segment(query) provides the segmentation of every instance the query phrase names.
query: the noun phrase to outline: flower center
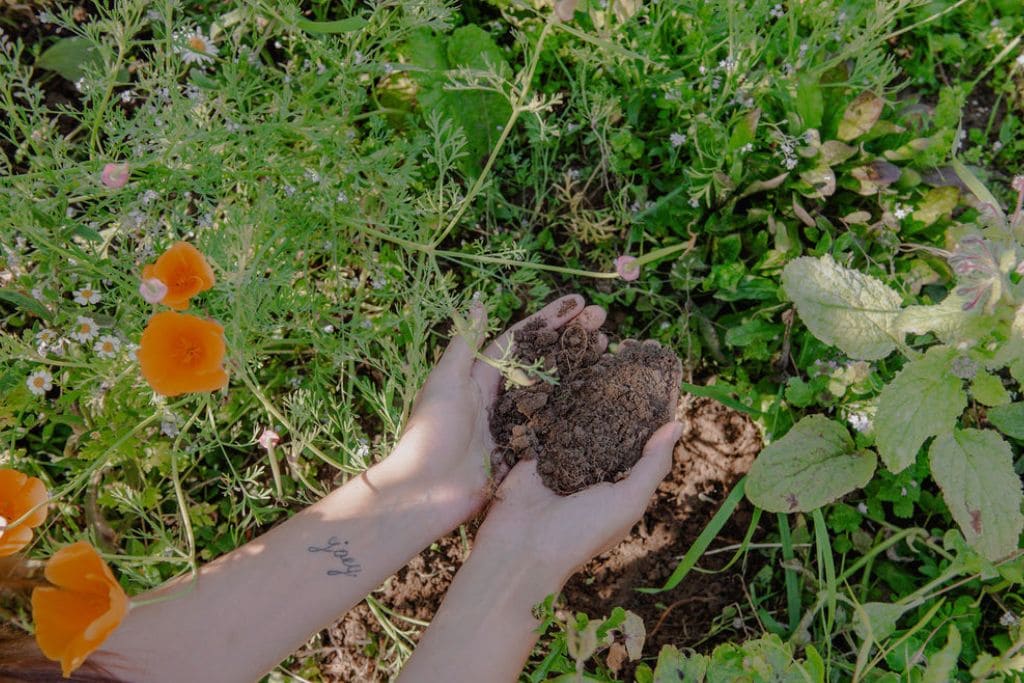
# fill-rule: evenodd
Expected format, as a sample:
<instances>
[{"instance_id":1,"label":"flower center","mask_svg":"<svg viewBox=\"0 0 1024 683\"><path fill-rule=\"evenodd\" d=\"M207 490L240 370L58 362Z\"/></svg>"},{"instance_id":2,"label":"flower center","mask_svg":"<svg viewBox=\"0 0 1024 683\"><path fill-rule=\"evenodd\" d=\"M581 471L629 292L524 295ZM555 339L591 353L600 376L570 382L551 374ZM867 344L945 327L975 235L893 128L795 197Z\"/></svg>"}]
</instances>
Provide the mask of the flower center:
<instances>
[{"instance_id":1,"label":"flower center","mask_svg":"<svg viewBox=\"0 0 1024 683\"><path fill-rule=\"evenodd\" d=\"M113 353L114 349L114 348L112 343L108 341L109 342L104 342L102 346L103 351L107 353Z\"/></svg>"},{"instance_id":2,"label":"flower center","mask_svg":"<svg viewBox=\"0 0 1024 683\"><path fill-rule=\"evenodd\" d=\"M86 289L81 291L83 292L81 293L82 297L87 299L92 297L94 295L93 294L92 290Z\"/></svg>"},{"instance_id":3,"label":"flower center","mask_svg":"<svg viewBox=\"0 0 1024 683\"><path fill-rule=\"evenodd\" d=\"M36 376L33 380L34 386L38 388L43 388L45 384L44 378L40 376Z\"/></svg>"},{"instance_id":4,"label":"flower center","mask_svg":"<svg viewBox=\"0 0 1024 683\"><path fill-rule=\"evenodd\" d=\"M183 364L190 366L194 366L201 362L203 355L203 346L192 339L182 339L179 349L180 357Z\"/></svg>"},{"instance_id":5,"label":"flower center","mask_svg":"<svg viewBox=\"0 0 1024 683\"><path fill-rule=\"evenodd\" d=\"M188 40L189 47L196 51L201 52L206 52L206 45L205 41L201 38L197 36L193 36Z\"/></svg>"},{"instance_id":6,"label":"flower center","mask_svg":"<svg viewBox=\"0 0 1024 683\"><path fill-rule=\"evenodd\" d=\"M92 326L87 323L83 323L85 324L80 325L79 330L80 334L89 334L91 331L91 327Z\"/></svg>"}]
</instances>

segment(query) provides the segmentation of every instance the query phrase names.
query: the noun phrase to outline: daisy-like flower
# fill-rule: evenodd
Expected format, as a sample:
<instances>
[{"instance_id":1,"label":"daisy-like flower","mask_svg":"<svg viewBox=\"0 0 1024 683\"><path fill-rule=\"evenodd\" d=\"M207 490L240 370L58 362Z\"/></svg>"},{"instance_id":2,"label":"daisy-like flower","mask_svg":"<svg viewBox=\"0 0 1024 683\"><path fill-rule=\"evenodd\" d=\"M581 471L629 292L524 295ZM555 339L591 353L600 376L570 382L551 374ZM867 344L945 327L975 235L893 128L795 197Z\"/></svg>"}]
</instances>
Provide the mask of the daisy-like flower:
<instances>
[{"instance_id":1,"label":"daisy-like flower","mask_svg":"<svg viewBox=\"0 0 1024 683\"><path fill-rule=\"evenodd\" d=\"M33 372L29 375L26 381L29 390L34 394L38 396L43 395L52 388L52 377L50 373L44 369Z\"/></svg>"},{"instance_id":2,"label":"daisy-like flower","mask_svg":"<svg viewBox=\"0 0 1024 683\"><path fill-rule=\"evenodd\" d=\"M119 339L110 335L102 335L94 346L94 350L101 358L114 358L121 348L121 343Z\"/></svg>"},{"instance_id":3,"label":"daisy-like flower","mask_svg":"<svg viewBox=\"0 0 1024 683\"><path fill-rule=\"evenodd\" d=\"M211 63L218 53L217 49L210 38L205 35L202 30L198 28L191 32L177 34L176 44L174 48L176 53L180 54L183 61L187 64L202 64Z\"/></svg>"},{"instance_id":4,"label":"daisy-like flower","mask_svg":"<svg viewBox=\"0 0 1024 683\"><path fill-rule=\"evenodd\" d=\"M670 135L670 143L672 147L677 148L686 143L687 137L686 135L678 132L675 132Z\"/></svg>"},{"instance_id":5,"label":"daisy-like flower","mask_svg":"<svg viewBox=\"0 0 1024 683\"><path fill-rule=\"evenodd\" d=\"M98 335L98 326L94 320L90 317L84 316L79 316L76 321L75 327L74 331L69 334L72 338L82 343L88 342Z\"/></svg>"},{"instance_id":6,"label":"daisy-like flower","mask_svg":"<svg viewBox=\"0 0 1024 683\"><path fill-rule=\"evenodd\" d=\"M86 305L98 303L100 301L101 297L100 293L93 288L90 282L80 289L74 291L74 301L80 305Z\"/></svg>"}]
</instances>

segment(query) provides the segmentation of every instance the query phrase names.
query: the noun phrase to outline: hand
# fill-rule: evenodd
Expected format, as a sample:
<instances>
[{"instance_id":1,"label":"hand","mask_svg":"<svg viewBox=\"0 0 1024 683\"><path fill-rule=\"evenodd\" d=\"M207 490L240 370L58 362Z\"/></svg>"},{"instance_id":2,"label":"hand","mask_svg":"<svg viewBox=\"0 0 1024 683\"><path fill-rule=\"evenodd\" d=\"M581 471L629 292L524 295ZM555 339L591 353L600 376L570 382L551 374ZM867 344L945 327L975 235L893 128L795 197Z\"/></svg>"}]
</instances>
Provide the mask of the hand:
<instances>
[{"instance_id":1,"label":"hand","mask_svg":"<svg viewBox=\"0 0 1024 683\"><path fill-rule=\"evenodd\" d=\"M614 483L600 483L568 496L560 496L544 486L536 469L536 460L521 461L513 468L497 492L496 500L477 534L473 554L498 554L500 564L508 562L530 565L539 572L540 580L557 592L575 570L593 557L610 548L627 535L633 524L641 518L654 491L671 469L674 447L684 427L677 422L669 422L657 430L648 440L641 457L626 478Z\"/></svg>"},{"instance_id":2,"label":"hand","mask_svg":"<svg viewBox=\"0 0 1024 683\"><path fill-rule=\"evenodd\" d=\"M471 309L465 328L450 343L417 397L407 426L394 452L376 467L392 471L394 476L418 488L433 487L452 502L454 516L461 522L479 511L493 489L489 482L500 482L508 468L496 467L491 473L490 456L495 447L488 424L492 406L498 394L503 377L496 368L476 356L487 328L487 315L482 305L478 304ZM574 320L588 330L597 330L604 322L607 313L598 306L584 306L584 298L575 294L561 297L512 327L488 346L483 355L499 360L511 345L514 331L534 320L542 320L549 329L557 329ZM607 341L602 334L598 343L606 345Z\"/></svg>"}]
</instances>

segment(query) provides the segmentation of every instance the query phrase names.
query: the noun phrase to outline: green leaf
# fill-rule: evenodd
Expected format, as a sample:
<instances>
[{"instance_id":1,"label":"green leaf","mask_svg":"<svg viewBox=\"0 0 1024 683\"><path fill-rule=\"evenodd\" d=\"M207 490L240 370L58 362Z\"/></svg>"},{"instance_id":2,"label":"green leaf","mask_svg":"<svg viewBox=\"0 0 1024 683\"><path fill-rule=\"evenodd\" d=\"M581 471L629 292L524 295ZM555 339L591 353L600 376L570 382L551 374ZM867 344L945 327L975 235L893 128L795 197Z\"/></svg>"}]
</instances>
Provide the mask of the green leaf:
<instances>
[{"instance_id":1,"label":"green leaf","mask_svg":"<svg viewBox=\"0 0 1024 683\"><path fill-rule=\"evenodd\" d=\"M879 644L894 632L896 623L900 616L910 608L908 606L879 602L869 602L858 606L855 614L854 629L858 636L863 640L870 639Z\"/></svg>"},{"instance_id":2,"label":"green leaf","mask_svg":"<svg viewBox=\"0 0 1024 683\"><path fill-rule=\"evenodd\" d=\"M890 354L900 337L896 323L900 311L901 297L878 279L839 265L828 254L820 258L802 257L787 264L782 274L782 283L786 293L794 302L801 318L815 337L824 342L838 347L851 358L865 360L877 360Z\"/></svg>"},{"instance_id":3,"label":"green leaf","mask_svg":"<svg viewBox=\"0 0 1024 683\"><path fill-rule=\"evenodd\" d=\"M804 129L811 128L820 128L824 112L824 101L821 88L815 79L805 73L800 75L796 90L795 111L800 116Z\"/></svg>"},{"instance_id":4,"label":"green leaf","mask_svg":"<svg viewBox=\"0 0 1024 683\"><path fill-rule=\"evenodd\" d=\"M365 18L355 16L339 20L331 21L314 21L303 18L298 19L295 24L296 28L308 33L319 34L333 34L350 33L358 30L369 24Z\"/></svg>"},{"instance_id":5,"label":"green leaf","mask_svg":"<svg viewBox=\"0 0 1024 683\"><path fill-rule=\"evenodd\" d=\"M1024 440L1024 402L1016 402L994 407L987 411L987 420L1004 434L1018 440Z\"/></svg>"},{"instance_id":6,"label":"green leaf","mask_svg":"<svg viewBox=\"0 0 1024 683\"><path fill-rule=\"evenodd\" d=\"M990 407L1000 406L1009 403L1011 399L1002 382L998 377L985 372L978 372L975 376L972 382L970 392L973 398L983 405Z\"/></svg>"},{"instance_id":7,"label":"green leaf","mask_svg":"<svg viewBox=\"0 0 1024 683\"><path fill-rule=\"evenodd\" d=\"M51 314L42 303L31 297L14 290L3 287L0 291L0 299L5 301L32 314L47 320L51 320Z\"/></svg>"},{"instance_id":8,"label":"green leaf","mask_svg":"<svg viewBox=\"0 0 1024 683\"><path fill-rule=\"evenodd\" d=\"M41 54L36 61L36 67L56 72L66 79L73 82L83 77L87 69L102 68L103 64L102 55L91 41L82 37L61 38Z\"/></svg>"},{"instance_id":9,"label":"green leaf","mask_svg":"<svg viewBox=\"0 0 1024 683\"><path fill-rule=\"evenodd\" d=\"M746 496L756 505L771 512L805 512L821 507L866 484L874 473L876 462L876 455L870 450L857 450L845 427L822 415L812 415L801 420L781 439L763 449L748 473Z\"/></svg>"},{"instance_id":10,"label":"green leaf","mask_svg":"<svg viewBox=\"0 0 1024 683\"><path fill-rule=\"evenodd\" d=\"M728 145L728 151L734 151L738 150L747 144L753 143L756 138L756 131L761 112L760 109L754 109L741 117L735 125L732 131Z\"/></svg>"},{"instance_id":11,"label":"green leaf","mask_svg":"<svg viewBox=\"0 0 1024 683\"><path fill-rule=\"evenodd\" d=\"M946 683L955 679L954 672L956 672L962 643L960 634L955 625L950 624L947 633L947 643L941 650L931 655L928 659L928 665L922 676L921 683Z\"/></svg>"},{"instance_id":12,"label":"green leaf","mask_svg":"<svg viewBox=\"0 0 1024 683\"><path fill-rule=\"evenodd\" d=\"M931 474L942 490L945 501L968 542L989 560L994 561L1017 549L1020 532L1024 529L1024 517L1021 513L1022 495L1020 478L1013 469L1013 452L1008 444L993 430L966 429L944 434L937 438L930 449Z\"/></svg>"},{"instance_id":13,"label":"green leaf","mask_svg":"<svg viewBox=\"0 0 1024 683\"><path fill-rule=\"evenodd\" d=\"M708 657L698 654L688 657L673 645L665 645L659 654L657 664L653 676L653 683L703 683L707 672Z\"/></svg>"},{"instance_id":14,"label":"green leaf","mask_svg":"<svg viewBox=\"0 0 1024 683\"><path fill-rule=\"evenodd\" d=\"M927 225L931 225L944 216L949 214L958 206L960 195L959 190L954 186L931 188L924 196L919 206L912 216L914 220L920 221Z\"/></svg>"},{"instance_id":15,"label":"green leaf","mask_svg":"<svg viewBox=\"0 0 1024 683\"><path fill-rule=\"evenodd\" d=\"M955 158L950 162L956 174L977 198L984 203L990 205L1002 222L1006 223L1006 217L1001 205L984 184L961 162Z\"/></svg>"},{"instance_id":16,"label":"green leaf","mask_svg":"<svg viewBox=\"0 0 1024 683\"><path fill-rule=\"evenodd\" d=\"M860 95L848 106L838 127L837 137L844 141L850 141L870 131L880 117L884 106L883 101L877 96L870 92L865 92Z\"/></svg>"},{"instance_id":17,"label":"green leaf","mask_svg":"<svg viewBox=\"0 0 1024 683\"><path fill-rule=\"evenodd\" d=\"M952 431L958 418L966 406L967 398L960 379L949 374L950 363L957 351L947 347L936 346L929 349L925 356L907 364L881 392L875 421L876 441L880 455L887 468L894 473L901 471L914 462L919 449L928 438Z\"/></svg>"},{"instance_id":18,"label":"green leaf","mask_svg":"<svg viewBox=\"0 0 1024 683\"><path fill-rule=\"evenodd\" d=\"M967 299L951 292L942 302L936 305L915 305L904 308L897 318L896 326L902 333L921 334L934 333L943 343L955 343L967 337L990 330L995 323L988 317L981 314L979 309L964 311L963 306Z\"/></svg>"}]
</instances>

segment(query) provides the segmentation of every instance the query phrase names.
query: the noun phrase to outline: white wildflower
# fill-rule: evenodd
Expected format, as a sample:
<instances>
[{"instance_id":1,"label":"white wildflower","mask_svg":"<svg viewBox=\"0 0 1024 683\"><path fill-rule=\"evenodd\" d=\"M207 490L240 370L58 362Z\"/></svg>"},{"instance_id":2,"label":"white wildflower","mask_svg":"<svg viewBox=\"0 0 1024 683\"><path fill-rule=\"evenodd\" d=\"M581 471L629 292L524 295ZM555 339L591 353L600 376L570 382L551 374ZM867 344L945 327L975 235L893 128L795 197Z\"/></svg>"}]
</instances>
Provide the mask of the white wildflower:
<instances>
[{"instance_id":1,"label":"white wildflower","mask_svg":"<svg viewBox=\"0 0 1024 683\"><path fill-rule=\"evenodd\" d=\"M98 327L96 323L91 317L79 316L77 319L74 330L70 335L74 339L83 343L87 342L97 336L98 332Z\"/></svg>"},{"instance_id":2,"label":"white wildflower","mask_svg":"<svg viewBox=\"0 0 1024 683\"><path fill-rule=\"evenodd\" d=\"M190 32L180 32L174 35L176 39L174 48L175 52L181 55L182 60L187 64L203 64L212 62L218 53L216 46L199 28Z\"/></svg>"},{"instance_id":3,"label":"white wildflower","mask_svg":"<svg viewBox=\"0 0 1024 683\"><path fill-rule=\"evenodd\" d=\"M865 432L871 425L871 420L867 415L860 413L853 413L848 416L848 422L853 429L858 432Z\"/></svg>"},{"instance_id":4,"label":"white wildflower","mask_svg":"<svg viewBox=\"0 0 1024 683\"><path fill-rule=\"evenodd\" d=\"M1001 626L1007 627L1014 626L1019 623L1019 617L1012 612L1006 610L1000 617L999 622Z\"/></svg>"},{"instance_id":5,"label":"white wildflower","mask_svg":"<svg viewBox=\"0 0 1024 683\"><path fill-rule=\"evenodd\" d=\"M98 303L102 296L93 288L90 282L80 289L74 291L74 301L80 305L86 305Z\"/></svg>"},{"instance_id":6,"label":"white wildflower","mask_svg":"<svg viewBox=\"0 0 1024 683\"><path fill-rule=\"evenodd\" d=\"M770 11L770 16L777 19L782 17L786 14L781 4L776 4Z\"/></svg>"},{"instance_id":7,"label":"white wildflower","mask_svg":"<svg viewBox=\"0 0 1024 683\"><path fill-rule=\"evenodd\" d=\"M40 396L44 394L52 388L52 376L47 370L43 369L34 372L29 375L26 381L29 390L35 395Z\"/></svg>"},{"instance_id":8,"label":"white wildflower","mask_svg":"<svg viewBox=\"0 0 1024 683\"><path fill-rule=\"evenodd\" d=\"M180 432L175 420L173 418L164 420L161 423L161 432L165 435L171 438L177 436Z\"/></svg>"},{"instance_id":9,"label":"white wildflower","mask_svg":"<svg viewBox=\"0 0 1024 683\"><path fill-rule=\"evenodd\" d=\"M670 143L672 147L677 148L681 146L686 143L687 139L687 135L677 132L675 132L670 135Z\"/></svg>"},{"instance_id":10,"label":"white wildflower","mask_svg":"<svg viewBox=\"0 0 1024 683\"><path fill-rule=\"evenodd\" d=\"M94 350L101 358L114 358L120 349L121 343L119 339L110 335L105 335L100 337L94 346Z\"/></svg>"}]
</instances>

